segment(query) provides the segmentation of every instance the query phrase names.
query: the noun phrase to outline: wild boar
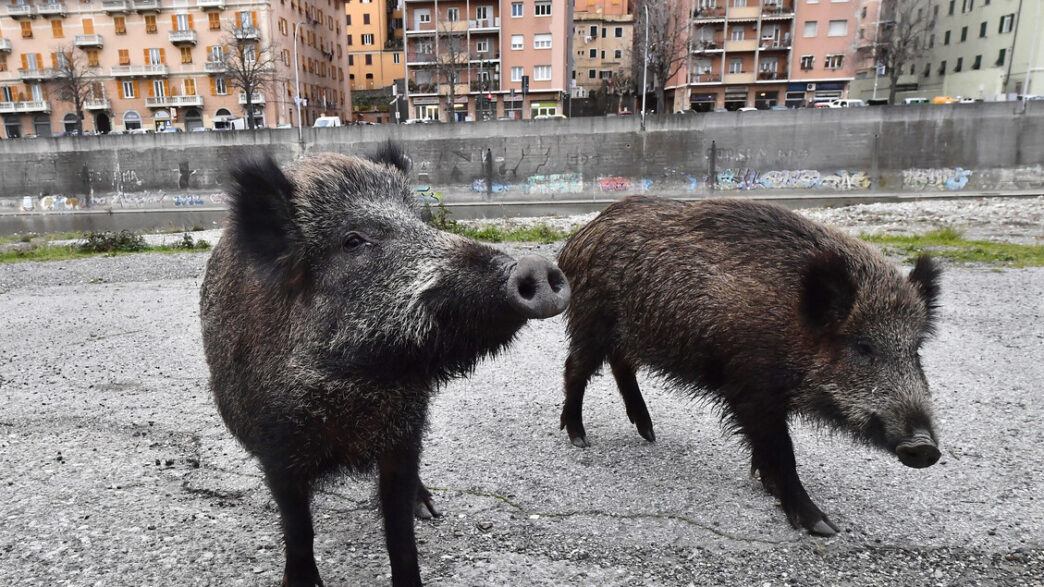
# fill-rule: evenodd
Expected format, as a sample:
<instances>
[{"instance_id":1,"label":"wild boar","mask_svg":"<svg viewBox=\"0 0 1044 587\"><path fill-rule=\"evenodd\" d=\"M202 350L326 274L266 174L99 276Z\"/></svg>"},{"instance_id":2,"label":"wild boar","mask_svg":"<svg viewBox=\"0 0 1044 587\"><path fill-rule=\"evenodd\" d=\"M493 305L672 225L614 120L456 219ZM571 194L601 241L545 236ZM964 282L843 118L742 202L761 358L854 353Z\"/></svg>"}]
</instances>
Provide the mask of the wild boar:
<instances>
[{"instance_id":1,"label":"wild boar","mask_svg":"<svg viewBox=\"0 0 1044 587\"><path fill-rule=\"evenodd\" d=\"M765 489L776 496L791 523L819 535L832 535L839 529L810 499L797 475L787 418L796 414L850 433L854 438L893 453L908 467L928 467L940 458L927 385L918 352L932 332L939 293L940 268L927 256L920 257L906 277L872 246L775 205L727 199L686 203L654 197L629 197L611 205L567 242L558 259L572 287L572 301L567 311L569 347L564 376L565 399L560 422L575 446L588 446L582 419L582 399L588 381L607 359L630 418L645 439L655 440L653 426L634 374L641 366L720 406L727 423L742 435L751 452L751 474L759 473Z\"/></svg>"},{"instance_id":2,"label":"wild boar","mask_svg":"<svg viewBox=\"0 0 1044 587\"><path fill-rule=\"evenodd\" d=\"M315 484L338 473L361 474L376 470L393 585L420 585L412 515L437 514L417 473L429 402L436 387L452 377L468 373L478 360L504 348L528 319L549 317L563 311L571 291L562 273L550 262L532 255L516 260L486 245L430 227L422 222L407 178L408 158L389 144L370 160L331 154L312 155L295 164L286 175L268 158L245 161L232 171L229 227L208 262L201 290L201 317L204 347L217 409L233 435L258 459L282 519L286 552L283 585L322 585L314 557L310 501Z\"/></svg>"}]
</instances>

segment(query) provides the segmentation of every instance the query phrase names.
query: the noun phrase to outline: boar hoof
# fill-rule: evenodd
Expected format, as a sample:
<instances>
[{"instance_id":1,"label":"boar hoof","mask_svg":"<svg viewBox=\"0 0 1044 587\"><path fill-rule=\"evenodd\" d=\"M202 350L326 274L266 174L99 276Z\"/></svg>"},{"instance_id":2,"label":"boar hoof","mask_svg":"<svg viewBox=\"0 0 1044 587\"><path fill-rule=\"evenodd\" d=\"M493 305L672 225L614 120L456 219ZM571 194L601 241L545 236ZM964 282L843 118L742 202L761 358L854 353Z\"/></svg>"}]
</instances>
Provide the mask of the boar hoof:
<instances>
[{"instance_id":1,"label":"boar hoof","mask_svg":"<svg viewBox=\"0 0 1044 587\"><path fill-rule=\"evenodd\" d=\"M823 519L819 520L813 527L809 529L810 534L821 536L834 536L840 529L837 527L824 516Z\"/></svg>"},{"instance_id":2,"label":"boar hoof","mask_svg":"<svg viewBox=\"0 0 1044 587\"><path fill-rule=\"evenodd\" d=\"M640 435L640 436L650 442L655 442L655 435L651 421L646 414L646 419L638 418L635 424Z\"/></svg>"},{"instance_id":3,"label":"boar hoof","mask_svg":"<svg viewBox=\"0 0 1044 587\"><path fill-rule=\"evenodd\" d=\"M305 577L298 574L292 577L288 570L284 572L282 583L282 587L324 587L324 584L313 564L313 571L304 573Z\"/></svg>"},{"instance_id":4,"label":"boar hoof","mask_svg":"<svg viewBox=\"0 0 1044 587\"><path fill-rule=\"evenodd\" d=\"M419 484L416 498L414 514L417 519L425 520L429 520L435 517L441 517L441 513L434 506L431 493L421 484Z\"/></svg>"},{"instance_id":5,"label":"boar hoof","mask_svg":"<svg viewBox=\"0 0 1044 587\"><path fill-rule=\"evenodd\" d=\"M579 448L586 448L590 446L589 442L587 441L585 436L582 435L578 436L573 436L570 440L573 445Z\"/></svg>"}]
</instances>

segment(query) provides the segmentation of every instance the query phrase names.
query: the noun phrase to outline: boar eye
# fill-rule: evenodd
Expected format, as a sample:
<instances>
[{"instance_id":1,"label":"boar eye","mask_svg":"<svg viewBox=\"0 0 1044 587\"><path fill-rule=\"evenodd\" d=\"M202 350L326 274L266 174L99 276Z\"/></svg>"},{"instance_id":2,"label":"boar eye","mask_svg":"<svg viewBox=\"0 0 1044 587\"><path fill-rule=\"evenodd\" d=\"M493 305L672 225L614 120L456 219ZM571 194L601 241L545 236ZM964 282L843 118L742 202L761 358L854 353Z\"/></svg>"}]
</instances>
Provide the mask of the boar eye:
<instances>
[{"instance_id":1,"label":"boar eye","mask_svg":"<svg viewBox=\"0 0 1044 587\"><path fill-rule=\"evenodd\" d=\"M857 355L861 357L868 358L873 357L875 353L873 349L869 344L863 343L856 343L853 347Z\"/></svg>"},{"instance_id":2,"label":"boar eye","mask_svg":"<svg viewBox=\"0 0 1044 587\"><path fill-rule=\"evenodd\" d=\"M347 250L351 250L371 243L366 237L359 233L355 232L350 232L345 238L343 242L343 248Z\"/></svg>"}]
</instances>

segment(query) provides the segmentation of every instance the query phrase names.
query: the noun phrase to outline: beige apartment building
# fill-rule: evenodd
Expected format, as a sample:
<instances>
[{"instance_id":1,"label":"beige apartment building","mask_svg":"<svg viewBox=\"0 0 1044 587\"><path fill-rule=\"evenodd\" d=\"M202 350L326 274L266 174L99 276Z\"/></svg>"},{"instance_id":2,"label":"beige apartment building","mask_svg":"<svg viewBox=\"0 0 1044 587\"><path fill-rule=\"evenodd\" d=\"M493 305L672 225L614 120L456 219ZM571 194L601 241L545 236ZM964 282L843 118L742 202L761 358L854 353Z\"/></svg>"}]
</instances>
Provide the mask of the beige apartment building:
<instances>
[{"instance_id":1,"label":"beige apartment building","mask_svg":"<svg viewBox=\"0 0 1044 587\"><path fill-rule=\"evenodd\" d=\"M348 53L349 84L353 94L353 119L377 123L394 122L397 103L393 101L393 83L405 78L404 30L403 26L404 0L366 0L362 1L350 1L345 4L346 20L345 30Z\"/></svg>"},{"instance_id":2,"label":"beige apartment building","mask_svg":"<svg viewBox=\"0 0 1044 587\"><path fill-rule=\"evenodd\" d=\"M1044 95L1044 0L921 0L926 11L930 11L932 26L923 42L927 48L922 54L905 66L897 84L897 101L943 97L993 101L1017 99L1025 94ZM872 59L866 59L857 72L856 93L864 99L887 97L890 85L888 76L876 74ZM887 0L861 0L864 25L871 32L879 31L877 13L884 7L880 20L886 21L890 18ZM864 57L882 49L875 45L876 36L869 33L860 53Z\"/></svg>"},{"instance_id":3,"label":"beige apartment building","mask_svg":"<svg viewBox=\"0 0 1044 587\"><path fill-rule=\"evenodd\" d=\"M611 91L616 78L631 71L634 18L628 0L575 0L573 31L572 97L577 98L587 98L592 93L605 87Z\"/></svg>"},{"instance_id":4,"label":"beige apartment building","mask_svg":"<svg viewBox=\"0 0 1044 587\"><path fill-rule=\"evenodd\" d=\"M568 59L572 16L572 0L405 0L406 72L410 118L425 120L486 120L504 118L519 119L564 114L570 76Z\"/></svg>"},{"instance_id":5,"label":"beige apartment building","mask_svg":"<svg viewBox=\"0 0 1044 587\"><path fill-rule=\"evenodd\" d=\"M687 62L667 87L674 92L674 110L708 111L720 108L731 110L747 107L766 109L779 106L798 107L847 95L849 82L854 78L854 64L849 57L856 29L857 0L690 0L691 15Z\"/></svg>"},{"instance_id":6,"label":"beige apartment building","mask_svg":"<svg viewBox=\"0 0 1044 587\"><path fill-rule=\"evenodd\" d=\"M230 83L224 57L231 50L256 61L271 46L273 82L253 96L255 122L261 126L298 124L294 97L299 83L303 99L302 117L306 126L321 114L346 116L350 98L345 79L345 49L341 27L344 11L341 0L84 0L73 2L16 0L0 10L0 114L3 118L4 137L45 136L75 129L76 117L73 103L58 99L56 75L70 50L83 59L92 92L85 104L83 130L93 132L172 128L184 129L241 127L246 120L246 96ZM293 67L295 51L300 65L296 75Z\"/></svg>"}]
</instances>

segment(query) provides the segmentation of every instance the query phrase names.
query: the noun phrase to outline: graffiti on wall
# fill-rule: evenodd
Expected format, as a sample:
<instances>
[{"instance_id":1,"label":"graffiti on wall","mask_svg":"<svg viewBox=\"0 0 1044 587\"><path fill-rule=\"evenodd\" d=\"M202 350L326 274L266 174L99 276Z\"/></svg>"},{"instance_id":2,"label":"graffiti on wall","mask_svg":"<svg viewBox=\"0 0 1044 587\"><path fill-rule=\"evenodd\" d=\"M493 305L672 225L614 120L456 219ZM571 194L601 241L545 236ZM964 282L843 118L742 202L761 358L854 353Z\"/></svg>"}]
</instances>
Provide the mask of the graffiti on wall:
<instances>
[{"instance_id":1,"label":"graffiti on wall","mask_svg":"<svg viewBox=\"0 0 1044 587\"><path fill-rule=\"evenodd\" d=\"M493 180L492 187L488 189L489 184L486 179L477 179L472 182L471 188L474 193L487 193L487 191L493 193L503 193L511 191L513 185L496 181Z\"/></svg>"},{"instance_id":2,"label":"graffiti on wall","mask_svg":"<svg viewBox=\"0 0 1044 587\"><path fill-rule=\"evenodd\" d=\"M817 170L806 169L798 170L772 170L763 172L749 169L727 169L717 174L717 187L723 191L744 190L814 189L821 189L839 191L868 190L873 185L870 176L864 171L839 170L831 173L823 173ZM690 181L689 190L695 189L695 181ZM687 176L692 180L692 176Z\"/></svg>"},{"instance_id":3,"label":"graffiti on wall","mask_svg":"<svg viewBox=\"0 0 1044 587\"><path fill-rule=\"evenodd\" d=\"M922 168L904 170L902 174L903 189L921 190L955 191L963 189L968 184L972 171L958 167L954 168L926 169Z\"/></svg>"},{"instance_id":4,"label":"graffiti on wall","mask_svg":"<svg viewBox=\"0 0 1044 587\"><path fill-rule=\"evenodd\" d=\"M583 181L582 174L578 173L563 173L559 174L535 175L529 176L521 186L523 192L529 194L547 194L570 193L578 193L583 191Z\"/></svg>"}]
</instances>

